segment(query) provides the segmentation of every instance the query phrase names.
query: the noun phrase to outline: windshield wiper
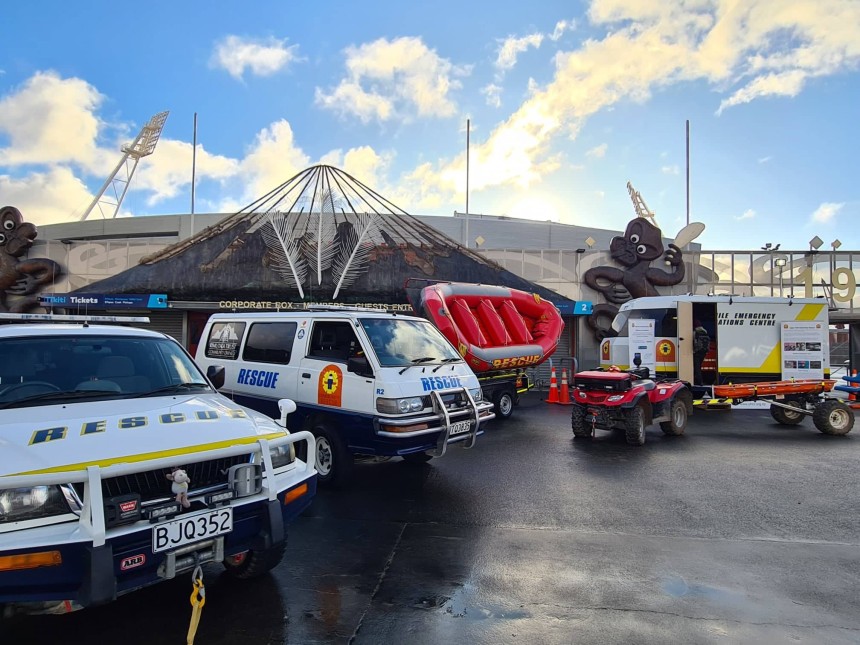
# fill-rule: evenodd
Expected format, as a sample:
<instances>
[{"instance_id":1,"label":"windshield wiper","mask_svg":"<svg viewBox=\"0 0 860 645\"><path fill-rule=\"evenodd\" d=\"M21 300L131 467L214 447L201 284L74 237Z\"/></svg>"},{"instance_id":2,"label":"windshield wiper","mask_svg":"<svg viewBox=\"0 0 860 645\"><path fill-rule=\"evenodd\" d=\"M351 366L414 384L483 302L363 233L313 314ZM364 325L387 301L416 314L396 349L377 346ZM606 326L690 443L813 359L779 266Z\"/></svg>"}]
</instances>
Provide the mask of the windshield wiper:
<instances>
[{"instance_id":1,"label":"windshield wiper","mask_svg":"<svg viewBox=\"0 0 860 645\"><path fill-rule=\"evenodd\" d=\"M164 394L177 393L201 389L209 390L210 386L208 384L199 382L187 382L185 383L181 383L173 384L155 389L150 391L135 394L133 398L153 396Z\"/></svg>"},{"instance_id":2,"label":"windshield wiper","mask_svg":"<svg viewBox=\"0 0 860 645\"><path fill-rule=\"evenodd\" d=\"M0 409L8 409L38 401L66 401L87 398L115 398L127 396L119 392L111 390L78 389L69 391L53 391L29 396L7 402L0 403Z\"/></svg>"},{"instance_id":3,"label":"windshield wiper","mask_svg":"<svg viewBox=\"0 0 860 645\"><path fill-rule=\"evenodd\" d=\"M434 357L422 357L418 358L411 359L411 365L406 365L401 371L400 369L399 375L401 375L408 369L412 366L415 365L436 360Z\"/></svg>"},{"instance_id":4,"label":"windshield wiper","mask_svg":"<svg viewBox=\"0 0 860 645\"><path fill-rule=\"evenodd\" d=\"M450 363L454 362L458 362L463 359L459 358L446 358L441 360L441 364L432 370L433 374L434 373L439 370L443 366Z\"/></svg>"}]
</instances>

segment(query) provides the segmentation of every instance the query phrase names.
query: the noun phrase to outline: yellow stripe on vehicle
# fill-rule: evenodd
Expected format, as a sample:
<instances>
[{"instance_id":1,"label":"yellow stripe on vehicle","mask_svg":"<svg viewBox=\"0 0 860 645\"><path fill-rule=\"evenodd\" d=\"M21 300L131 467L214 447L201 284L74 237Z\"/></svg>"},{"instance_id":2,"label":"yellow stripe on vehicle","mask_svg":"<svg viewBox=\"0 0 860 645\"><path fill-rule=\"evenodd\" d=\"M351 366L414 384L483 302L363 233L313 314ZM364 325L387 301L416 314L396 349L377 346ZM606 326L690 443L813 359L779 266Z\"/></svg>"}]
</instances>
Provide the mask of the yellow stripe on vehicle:
<instances>
[{"instance_id":1,"label":"yellow stripe on vehicle","mask_svg":"<svg viewBox=\"0 0 860 645\"><path fill-rule=\"evenodd\" d=\"M817 319L825 305L823 304L805 304L795 319L797 321L813 321Z\"/></svg>"},{"instance_id":2,"label":"yellow stripe on vehicle","mask_svg":"<svg viewBox=\"0 0 860 645\"><path fill-rule=\"evenodd\" d=\"M213 450L239 445L253 444L262 438L267 440L287 436L285 431L250 437L244 437L228 440L190 446L176 449L122 456L99 461L81 462L48 468L9 474L9 476L44 474L84 470L92 465L101 468L124 463L135 463L163 458Z\"/></svg>"},{"instance_id":3,"label":"yellow stripe on vehicle","mask_svg":"<svg viewBox=\"0 0 860 645\"><path fill-rule=\"evenodd\" d=\"M780 354L780 346L776 345L771 351L763 363L758 367L721 366L719 371L722 373L726 372L733 373L781 373Z\"/></svg>"}]
</instances>

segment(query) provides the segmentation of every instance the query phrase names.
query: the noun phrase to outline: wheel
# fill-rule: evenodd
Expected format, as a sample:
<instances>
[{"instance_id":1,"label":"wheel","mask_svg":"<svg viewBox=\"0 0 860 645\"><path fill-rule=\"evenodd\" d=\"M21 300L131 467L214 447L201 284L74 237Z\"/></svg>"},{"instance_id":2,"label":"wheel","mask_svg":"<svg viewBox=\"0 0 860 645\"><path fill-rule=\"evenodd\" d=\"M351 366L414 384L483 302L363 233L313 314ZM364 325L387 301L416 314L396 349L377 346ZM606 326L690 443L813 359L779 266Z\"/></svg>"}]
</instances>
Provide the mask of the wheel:
<instances>
[{"instance_id":1,"label":"wheel","mask_svg":"<svg viewBox=\"0 0 860 645\"><path fill-rule=\"evenodd\" d=\"M672 401L670 407L670 420L660 423L661 430L667 435L679 436L684 434L688 421L688 408L684 398L680 396L676 396Z\"/></svg>"},{"instance_id":2,"label":"wheel","mask_svg":"<svg viewBox=\"0 0 860 645\"><path fill-rule=\"evenodd\" d=\"M274 568L280 563L286 551L286 538L283 542L261 551L250 550L238 561L232 557L225 558L223 562L227 573L232 577L238 579L251 579L262 575Z\"/></svg>"},{"instance_id":3,"label":"wheel","mask_svg":"<svg viewBox=\"0 0 860 645\"><path fill-rule=\"evenodd\" d=\"M645 415L644 410L639 404L630 410L630 412L625 421L625 435L627 443L631 445L637 445L642 446L645 442Z\"/></svg>"},{"instance_id":4,"label":"wheel","mask_svg":"<svg viewBox=\"0 0 860 645\"><path fill-rule=\"evenodd\" d=\"M592 428L585 422L585 414L586 410L581 406L575 404L572 408L571 424L573 432L575 438L590 438L592 435Z\"/></svg>"},{"instance_id":5,"label":"wheel","mask_svg":"<svg viewBox=\"0 0 860 645\"><path fill-rule=\"evenodd\" d=\"M853 427L854 421L853 411L843 402L832 399L827 399L815 407L813 414L813 420L814 424L818 430L825 434L832 435L844 435L849 433Z\"/></svg>"},{"instance_id":6,"label":"wheel","mask_svg":"<svg viewBox=\"0 0 860 645\"><path fill-rule=\"evenodd\" d=\"M426 463L434 457L426 452L417 452L415 453L409 453L402 456L404 462L412 464L422 464Z\"/></svg>"},{"instance_id":7,"label":"wheel","mask_svg":"<svg viewBox=\"0 0 860 645\"><path fill-rule=\"evenodd\" d=\"M351 475L354 463L354 457L347 449L342 439L325 425L317 425L311 430L315 437L316 449L316 467L319 485L337 487L345 483Z\"/></svg>"},{"instance_id":8,"label":"wheel","mask_svg":"<svg viewBox=\"0 0 860 645\"><path fill-rule=\"evenodd\" d=\"M804 414L802 413L772 405L770 408L770 413L773 419L778 423L784 425L796 425L803 421ZM798 403L794 402L786 402L786 404L795 407L800 407Z\"/></svg>"},{"instance_id":9,"label":"wheel","mask_svg":"<svg viewBox=\"0 0 860 645\"><path fill-rule=\"evenodd\" d=\"M506 419L511 417L513 413L514 399L510 390L503 390L494 396L494 402L496 418Z\"/></svg>"}]
</instances>

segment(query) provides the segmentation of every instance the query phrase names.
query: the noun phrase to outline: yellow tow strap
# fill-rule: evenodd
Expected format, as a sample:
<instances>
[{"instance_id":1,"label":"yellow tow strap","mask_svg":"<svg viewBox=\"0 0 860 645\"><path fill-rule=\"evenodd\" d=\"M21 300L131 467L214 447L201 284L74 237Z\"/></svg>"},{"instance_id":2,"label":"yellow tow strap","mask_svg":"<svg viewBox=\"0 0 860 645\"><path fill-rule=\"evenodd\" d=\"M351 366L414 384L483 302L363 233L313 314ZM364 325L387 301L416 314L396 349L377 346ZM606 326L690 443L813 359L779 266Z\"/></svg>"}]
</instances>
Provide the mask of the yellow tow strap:
<instances>
[{"instance_id":1,"label":"yellow tow strap","mask_svg":"<svg viewBox=\"0 0 860 645\"><path fill-rule=\"evenodd\" d=\"M199 623L202 610L205 604L205 588L203 582L202 568L197 566L192 575L193 590L190 596L190 601L192 608L191 619L187 635L187 645L193 645L194 640Z\"/></svg>"}]
</instances>

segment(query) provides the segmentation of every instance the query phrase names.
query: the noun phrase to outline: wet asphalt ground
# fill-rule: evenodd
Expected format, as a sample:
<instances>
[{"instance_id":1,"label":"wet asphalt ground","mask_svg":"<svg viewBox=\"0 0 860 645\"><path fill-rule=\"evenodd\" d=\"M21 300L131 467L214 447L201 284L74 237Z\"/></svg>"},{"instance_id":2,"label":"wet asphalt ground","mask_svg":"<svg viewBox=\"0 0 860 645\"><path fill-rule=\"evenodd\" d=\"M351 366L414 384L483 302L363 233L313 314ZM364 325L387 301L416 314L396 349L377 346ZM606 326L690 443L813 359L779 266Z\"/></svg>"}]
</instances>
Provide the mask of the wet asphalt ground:
<instances>
[{"instance_id":1,"label":"wet asphalt ground","mask_svg":"<svg viewBox=\"0 0 860 645\"><path fill-rule=\"evenodd\" d=\"M860 632L860 427L845 438L819 434L809 419L792 429L775 425L766 410L696 412L684 437L664 437L658 426L650 427L644 448L627 446L622 434L599 431L595 440L573 441L567 407L546 404L532 392L507 421L494 421L472 451L453 446L445 457L417 467L398 460L359 464L350 489L320 492L308 512L289 528L289 555L271 575L240 584L220 576L220 567L210 565L205 572L207 598L195 643L206 645L241 643L493 644L515 643L859 643ZM111 604L63 616L31 616L8 627L0 643L184 644L190 615L191 581L185 576L124 597Z\"/></svg>"}]
</instances>

